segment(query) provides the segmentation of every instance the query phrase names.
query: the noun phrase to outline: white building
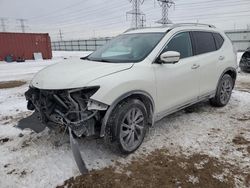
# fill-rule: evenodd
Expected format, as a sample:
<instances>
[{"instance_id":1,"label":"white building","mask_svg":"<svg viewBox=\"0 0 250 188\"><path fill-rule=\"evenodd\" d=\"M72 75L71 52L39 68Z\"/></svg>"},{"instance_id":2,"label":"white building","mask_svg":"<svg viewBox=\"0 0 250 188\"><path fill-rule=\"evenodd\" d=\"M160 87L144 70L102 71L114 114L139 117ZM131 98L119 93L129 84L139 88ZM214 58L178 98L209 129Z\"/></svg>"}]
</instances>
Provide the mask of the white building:
<instances>
[{"instance_id":1,"label":"white building","mask_svg":"<svg viewBox=\"0 0 250 188\"><path fill-rule=\"evenodd\" d=\"M230 38L233 43L234 47L237 51L244 51L248 48L250 47L250 30L230 30L232 31L227 31L225 32L229 38Z\"/></svg>"}]
</instances>

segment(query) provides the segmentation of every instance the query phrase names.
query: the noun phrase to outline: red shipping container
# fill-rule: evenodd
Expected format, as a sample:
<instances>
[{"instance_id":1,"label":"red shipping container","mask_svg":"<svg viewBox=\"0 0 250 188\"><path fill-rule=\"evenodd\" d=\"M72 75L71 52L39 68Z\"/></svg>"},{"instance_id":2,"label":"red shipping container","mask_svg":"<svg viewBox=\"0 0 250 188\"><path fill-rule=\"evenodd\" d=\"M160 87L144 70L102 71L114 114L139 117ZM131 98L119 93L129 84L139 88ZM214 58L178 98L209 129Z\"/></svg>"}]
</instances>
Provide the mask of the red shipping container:
<instances>
[{"instance_id":1,"label":"red shipping container","mask_svg":"<svg viewBox=\"0 0 250 188\"><path fill-rule=\"evenodd\" d=\"M49 34L35 33L16 33L4 32L0 32L0 59L1 61L5 59L5 57L12 54L15 61L17 58L21 58L27 60L34 59L34 53L41 53L44 60L45 59L51 59L52 57L51 43L50 39Z\"/></svg>"}]
</instances>

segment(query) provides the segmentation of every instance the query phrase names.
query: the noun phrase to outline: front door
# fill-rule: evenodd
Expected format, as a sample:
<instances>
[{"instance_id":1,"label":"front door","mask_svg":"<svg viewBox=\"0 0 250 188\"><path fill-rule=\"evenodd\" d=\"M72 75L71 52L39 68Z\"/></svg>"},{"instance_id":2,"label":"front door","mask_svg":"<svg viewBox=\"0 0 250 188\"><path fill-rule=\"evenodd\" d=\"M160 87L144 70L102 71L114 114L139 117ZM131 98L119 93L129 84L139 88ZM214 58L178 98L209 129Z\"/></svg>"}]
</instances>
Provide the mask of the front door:
<instances>
[{"instance_id":1,"label":"front door","mask_svg":"<svg viewBox=\"0 0 250 188\"><path fill-rule=\"evenodd\" d=\"M175 108L197 99L199 95L199 62L194 61L191 39L189 32L182 32L175 35L168 43L162 52L171 51L176 51L180 53L181 57L180 61L174 64L154 64L154 67L156 80L158 103L157 113L161 116L168 111L170 111Z\"/></svg>"}]
</instances>

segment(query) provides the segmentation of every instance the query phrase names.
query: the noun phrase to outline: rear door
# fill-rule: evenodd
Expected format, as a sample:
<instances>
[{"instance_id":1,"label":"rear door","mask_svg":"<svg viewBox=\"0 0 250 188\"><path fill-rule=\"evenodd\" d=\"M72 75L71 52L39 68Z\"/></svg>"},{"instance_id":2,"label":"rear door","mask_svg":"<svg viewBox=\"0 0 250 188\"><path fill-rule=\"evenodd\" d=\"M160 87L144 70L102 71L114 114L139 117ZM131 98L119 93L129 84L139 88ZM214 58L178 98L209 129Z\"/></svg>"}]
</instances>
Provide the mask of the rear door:
<instances>
[{"instance_id":1,"label":"rear door","mask_svg":"<svg viewBox=\"0 0 250 188\"><path fill-rule=\"evenodd\" d=\"M217 85L218 79L218 74L217 65L219 61L220 55L218 51L217 50L215 41L212 32L202 31L193 31L192 33L191 31L192 38L194 45L194 49L195 59L200 62L199 63L200 67L199 68L199 84L200 88L199 90L200 96L206 95L211 93L215 91Z\"/></svg>"}]
</instances>

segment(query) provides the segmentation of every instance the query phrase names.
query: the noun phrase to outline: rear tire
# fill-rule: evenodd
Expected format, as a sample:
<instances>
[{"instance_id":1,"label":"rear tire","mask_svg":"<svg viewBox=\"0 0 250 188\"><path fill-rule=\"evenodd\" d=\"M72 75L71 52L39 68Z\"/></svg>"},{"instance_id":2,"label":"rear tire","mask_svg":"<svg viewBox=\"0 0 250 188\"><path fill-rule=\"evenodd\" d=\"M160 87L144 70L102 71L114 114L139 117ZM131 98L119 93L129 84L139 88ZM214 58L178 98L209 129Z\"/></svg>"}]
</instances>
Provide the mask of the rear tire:
<instances>
[{"instance_id":1,"label":"rear tire","mask_svg":"<svg viewBox=\"0 0 250 188\"><path fill-rule=\"evenodd\" d=\"M231 75L225 74L221 79L218 86L216 93L214 98L210 99L210 102L212 106L218 107L222 107L226 105L229 101L231 96L234 83L232 77L230 76Z\"/></svg>"},{"instance_id":2,"label":"rear tire","mask_svg":"<svg viewBox=\"0 0 250 188\"><path fill-rule=\"evenodd\" d=\"M105 135L104 139L112 151L118 152L122 154L129 154L137 150L142 143L144 139L146 133L148 122L148 117L146 108L144 104L140 100L136 99L129 99L122 102L115 107L110 116L106 126Z\"/></svg>"}]
</instances>

